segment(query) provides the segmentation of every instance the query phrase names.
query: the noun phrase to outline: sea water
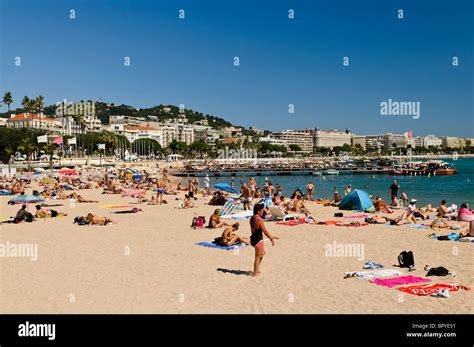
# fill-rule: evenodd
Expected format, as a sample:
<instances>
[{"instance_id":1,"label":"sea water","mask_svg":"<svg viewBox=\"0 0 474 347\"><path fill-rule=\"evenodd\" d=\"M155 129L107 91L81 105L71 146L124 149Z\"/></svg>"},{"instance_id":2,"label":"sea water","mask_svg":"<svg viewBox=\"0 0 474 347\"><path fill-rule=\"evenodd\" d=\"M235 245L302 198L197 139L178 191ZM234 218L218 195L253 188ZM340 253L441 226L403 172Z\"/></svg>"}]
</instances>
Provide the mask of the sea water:
<instances>
[{"instance_id":1,"label":"sea water","mask_svg":"<svg viewBox=\"0 0 474 347\"><path fill-rule=\"evenodd\" d=\"M448 205L455 204L468 203L470 208L474 208L474 158L466 159L460 158L456 160L444 160L453 164L457 170L459 174L447 176L393 176L384 174L330 175L323 176L305 175L271 176L266 177L273 182L274 187L278 182L282 187L282 195L289 197L294 190L299 188L306 192L306 184L311 181L315 186L314 198L327 199L332 199L334 188L338 189L339 195L344 196L344 188L351 183L353 189L365 190L374 197L379 196L386 201L390 201L389 188L395 178L400 186L399 196L403 190L407 194L409 199L413 198L417 199L417 206L423 206L427 204L438 206L443 198L448 201ZM250 176L236 175L234 179L234 188L239 190L243 182L249 180ZM221 182L231 183L231 177L210 177L211 186L216 183ZM253 176L261 189L265 182L265 176ZM202 186L202 176L200 180Z\"/></svg>"}]
</instances>

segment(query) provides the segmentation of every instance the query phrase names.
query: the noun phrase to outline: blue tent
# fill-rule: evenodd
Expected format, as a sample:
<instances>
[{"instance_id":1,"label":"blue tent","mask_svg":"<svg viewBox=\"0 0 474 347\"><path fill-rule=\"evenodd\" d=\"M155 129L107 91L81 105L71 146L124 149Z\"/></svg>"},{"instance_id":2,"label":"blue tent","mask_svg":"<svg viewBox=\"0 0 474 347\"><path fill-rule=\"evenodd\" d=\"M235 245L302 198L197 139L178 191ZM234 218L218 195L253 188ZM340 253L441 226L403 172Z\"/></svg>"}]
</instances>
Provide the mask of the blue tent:
<instances>
[{"instance_id":1,"label":"blue tent","mask_svg":"<svg viewBox=\"0 0 474 347\"><path fill-rule=\"evenodd\" d=\"M214 187L221 190L234 194L238 194L240 193L229 185L230 184L224 183L217 183L219 184L215 184Z\"/></svg>"},{"instance_id":2,"label":"blue tent","mask_svg":"<svg viewBox=\"0 0 474 347\"><path fill-rule=\"evenodd\" d=\"M373 204L368 193L362 190L355 189L355 190L345 196L339 204L339 209L346 210L357 210L361 211L371 209L373 208Z\"/></svg>"}]
</instances>

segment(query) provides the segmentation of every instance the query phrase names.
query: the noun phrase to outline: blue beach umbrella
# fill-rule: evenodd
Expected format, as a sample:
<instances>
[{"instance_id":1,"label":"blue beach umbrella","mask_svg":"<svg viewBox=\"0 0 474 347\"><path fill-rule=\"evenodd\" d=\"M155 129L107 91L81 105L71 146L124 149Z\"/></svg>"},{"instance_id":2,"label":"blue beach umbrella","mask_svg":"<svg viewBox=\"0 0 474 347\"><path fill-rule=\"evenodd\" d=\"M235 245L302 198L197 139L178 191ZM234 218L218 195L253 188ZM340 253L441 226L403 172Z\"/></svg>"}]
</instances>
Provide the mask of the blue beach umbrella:
<instances>
[{"instance_id":1,"label":"blue beach umbrella","mask_svg":"<svg viewBox=\"0 0 474 347\"><path fill-rule=\"evenodd\" d=\"M230 184L224 183L219 183L214 185L214 188L216 188L223 191L233 194L238 194L240 193L229 185Z\"/></svg>"},{"instance_id":2,"label":"blue beach umbrella","mask_svg":"<svg viewBox=\"0 0 474 347\"><path fill-rule=\"evenodd\" d=\"M8 204L28 204L41 203L45 202L45 200L37 196L28 194L24 194L26 195L19 195L13 198L8 201Z\"/></svg>"}]
</instances>

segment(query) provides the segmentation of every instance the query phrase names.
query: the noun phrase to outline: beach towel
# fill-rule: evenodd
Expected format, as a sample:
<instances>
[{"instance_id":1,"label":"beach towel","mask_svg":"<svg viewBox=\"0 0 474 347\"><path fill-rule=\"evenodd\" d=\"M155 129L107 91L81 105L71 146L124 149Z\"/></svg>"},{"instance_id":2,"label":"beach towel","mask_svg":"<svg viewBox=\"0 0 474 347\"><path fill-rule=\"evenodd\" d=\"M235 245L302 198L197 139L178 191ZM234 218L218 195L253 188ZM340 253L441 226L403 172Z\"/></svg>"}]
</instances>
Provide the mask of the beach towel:
<instances>
[{"instance_id":1,"label":"beach towel","mask_svg":"<svg viewBox=\"0 0 474 347\"><path fill-rule=\"evenodd\" d=\"M359 215L349 216L344 216L343 218L353 219L360 218L365 218L369 215L363 214Z\"/></svg>"},{"instance_id":2,"label":"beach towel","mask_svg":"<svg viewBox=\"0 0 474 347\"><path fill-rule=\"evenodd\" d=\"M411 294L419 296L428 296L434 294L440 290L445 289L449 291L455 292L461 289L469 291L471 289L467 287L462 285L446 283L437 283L433 284L426 284L396 288L399 290Z\"/></svg>"},{"instance_id":3,"label":"beach towel","mask_svg":"<svg viewBox=\"0 0 474 347\"><path fill-rule=\"evenodd\" d=\"M393 287L406 284L412 284L417 283L428 282L432 281L430 279L414 276L409 275L407 276L401 276L393 278L385 278L387 279L375 278L369 282L374 283L378 285L389 287Z\"/></svg>"},{"instance_id":4,"label":"beach towel","mask_svg":"<svg viewBox=\"0 0 474 347\"><path fill-rule=\"evenodd\" d=\"M346 272L344 276L345 277L355 277L359 279L364 279L369 280L380 277L391 277L403 275L403 272L400 271L395 269L375 269L377 270L366 271Z\"/></svg>"},{"instance_id":5,"label":"beach towel","mask_svg":"<svg viewBox=\"0 0 474 347\"><path fill-rule=\"evenodd\" d=\"M383 265L376 262L372 260L369 260L365 262L363 268L366 269L377 269L385 267Z\"/></svg>"},{"instance_id":6,"label":"beach towel","mask_svg":"<svg viewBox=\"0 0 474 347\"><path fill-rule=\"evenodd\" d=\"M340 222L334 225L338 226L351 227L357 227L366 226L369 224L365 222L360 222L342 223Z\"/></svg>"},{"instance_id":7,"label":"beach towel","mask_svg":"<svg viewBox=\"0 0 474 347\"><path fill-rule=\"evenodd\" d=\"M0 195L13 195L15 194L7 190L0 190Z\"/></svg>"},{"instance_id":8,"label":"beach towel","mask_svg":"<svg viewBox=\"0 0 474 347\"><path fill-rule=\"evenodd\" d=\"M437 235L431 235L430 238L443 241L449 240L454 241L459 241L461 238L459 233L451 233L448 235L441 236Z\"/></svg>"},{"instance_id":9,"label":"beach towel","mask_svg":"<svg viewBox=\"0 0 474 347\"><path fill-rule=\"evenodd\" d=\"M205 247L222 249L227 250L233 250L239 248L243 248L247 246L243 243L233 244L235 245L229 246L225 246L213 243L212 241L208 242L201 242L194 244L196 245Z\"/></svg>"},{"instance_id":10,"label":"beach towel","mask_svg":"<svg viewBox=\"0 0 474 347\"><path fill-rule=\"evenodd\" d=\"M123 205L113 204L109 204L107 205L101 205L98 207L103 208L130 208L134 206L130 205Z\"/></svg>"},{"instance_id":11,"label":"beach towel","mask_svg":"<svg viewBox=\"0 0 474 347\"><path fill-rule=\"evenodd\" d=\"M220 211L220 216L227 215L232 215L236 209L237 208L237 204L235 200L233 199L228 199L223 206Z\"/></svg>"},{"instance_id":12,"label":"beach towel","mask_svg":"<svg viewBox=\"0 0 474 347\"><path fill-rule=\"evenodd\" d=\"M463 237L459 239L459 242L474 242L474 237Z\"/></svg>"},{"instance_id":13,"label":"beach towel","mask_svg":"<svg viewBox=\"0 0 474 347\"><path fill-rule=\"evenodd\" d=\"M407 226L411 228L422 229L430 228L429 226L420 224L404 224Z\"/></svg>"},{"instance_id":14,"label":"beach towel","mask_svg":"<svg viewBox=\"0 0 474 347\"><path fill-rule=\"evenodd\" d=\"M230 215L224 215L220 216L221 218L226 219L227 219L246 220L251 218L253 214L253 212L249 210L240 212Z\"/></svg>"}]
</instances>

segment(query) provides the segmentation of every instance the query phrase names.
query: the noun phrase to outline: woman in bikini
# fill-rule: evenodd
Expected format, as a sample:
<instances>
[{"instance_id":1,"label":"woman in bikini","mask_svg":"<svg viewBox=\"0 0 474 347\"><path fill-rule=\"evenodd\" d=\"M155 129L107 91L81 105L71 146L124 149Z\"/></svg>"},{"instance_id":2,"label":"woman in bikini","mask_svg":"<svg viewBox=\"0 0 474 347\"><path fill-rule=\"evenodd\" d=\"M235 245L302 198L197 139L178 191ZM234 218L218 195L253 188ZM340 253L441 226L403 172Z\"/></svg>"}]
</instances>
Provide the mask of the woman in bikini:
<instances>
[{"instance_id":1,"label":"woman in bikini","mask_svg":"<svg viewBox=\"0 0 474 347\"><path fill-rule=\"evenodd\" d=\"M249 239L244 237L240 237L234 233L239 229L239 222L235 223L230 227L227 227L223 232L222 234L220 243L225 246L232 246L235 242L245 243L246 245L250 245Z\"/></svg>"},{"instance_id":2,"label":"woman in bikini","mask_svg":"<svg viewBox=\"0 0 474 347\"><path fill-rule=\"evenodd\" d=\"M157 194L155 203L158 204L158 203L161 205L163 201L163 194L165 190L166 186L163 180L159 180L157 184Z\"/></svg>"},{"instance_id":3,"label":"woman in bikini","mask_svg":"<svg viewBox=\"0 0 474 347\"><path fill-rule=\"evenodd\" d=\"M216 209L212 215L211 216L209 221L208 228L219 228L225 226L230 226L230 224L229 224L224 221L221 222L220 217L220 209Z\"/></svg>"},{"instance_id":4,"label":"woman in bikini","mask_svg":"<svg viewBox=\"0 0 474 347\"><path fill-rule=\"evenodd\" d=\"M113 223L114 221L107 217L101 217L94 215L91 213L89 213L86 218L86 222L90 225L104 225L104 226L110 223Z\"/></svg>"},{"instance_id":5,"label":"woman in bikini","mask_svg":"<svg viewBox=\"0 0 474 347\"><path fill-rule=\"evenodd\" d=\"M37 211L36 212L35 216L38 218L56 217L61 216L67 216L67 214L62 212L59 212L55 210L45 208L40 206L41 205L36 205L35 207Z\"/></svg>"},{"instance_id":6,"label":"woman in bikini","mask_svg":"<svg viewBox=\"0 0 474 347\"><path fill-rule=\"evenodd\" d=\"M274 240L279 238L271 235L267 230L262 219L262 216L265 211L265 205L261 204L254 205L254 210L253 215L250 220L251 234L250 239L250 243L255 249L254 271L252 277L258 277L260 274L260 265L262 261L265 254L264 246L263 235L264 234L269 238L273 247L275 243Z\"/></svg>"}]
</instances>

